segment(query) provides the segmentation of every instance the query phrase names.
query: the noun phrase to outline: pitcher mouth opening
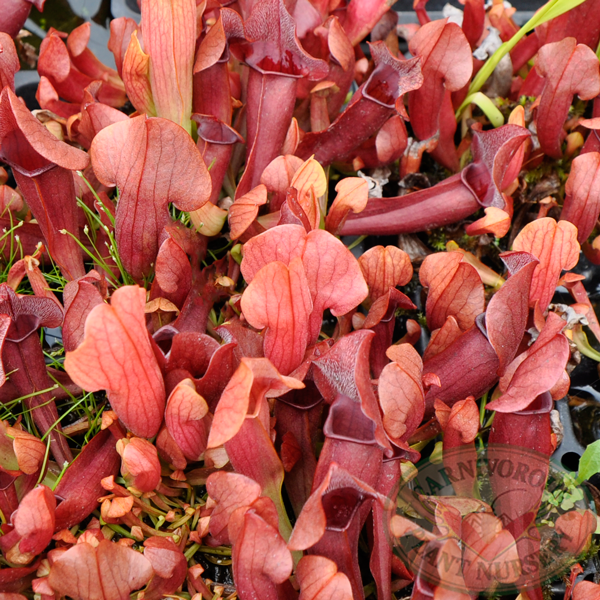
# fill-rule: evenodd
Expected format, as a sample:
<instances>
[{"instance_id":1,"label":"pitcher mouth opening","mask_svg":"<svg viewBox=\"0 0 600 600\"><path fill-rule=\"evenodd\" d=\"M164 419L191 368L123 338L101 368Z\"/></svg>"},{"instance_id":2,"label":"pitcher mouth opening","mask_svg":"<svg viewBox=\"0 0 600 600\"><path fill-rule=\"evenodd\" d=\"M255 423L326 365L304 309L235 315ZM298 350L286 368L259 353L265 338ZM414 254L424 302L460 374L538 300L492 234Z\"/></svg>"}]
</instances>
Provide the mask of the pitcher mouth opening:
<instances>
[{"instance_id":1,"label":"pitcher mouth opening","mask_svg":"<svg viewBox=\"0 0 600 600\"><path fill-rule=\"evenodd\" d=\"M575 475L544 455L528 449L507 445L487 445L476 450L463 447L444 452L443 458L435 454L413 467L405 463L402 477L390 498L388 537L395 553L415 576L415 586L426 595L439 588L456 593L500 596L538 587L567 575L573 564L587 552L598 523L593 500L587 488L576 484Z\"/></svg>"}]
</instances>

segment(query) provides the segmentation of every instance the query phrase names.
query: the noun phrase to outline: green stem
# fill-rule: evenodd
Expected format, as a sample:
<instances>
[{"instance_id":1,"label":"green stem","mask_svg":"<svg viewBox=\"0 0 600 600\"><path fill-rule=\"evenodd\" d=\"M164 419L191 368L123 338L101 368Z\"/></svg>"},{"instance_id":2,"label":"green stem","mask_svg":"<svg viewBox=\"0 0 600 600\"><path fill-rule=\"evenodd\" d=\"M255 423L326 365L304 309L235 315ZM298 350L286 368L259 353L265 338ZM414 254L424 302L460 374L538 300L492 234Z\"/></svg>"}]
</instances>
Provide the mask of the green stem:
<instances>
[{"instance_id":1,"label":"green stem","mask_svg":"<svg viewBox=\"0 0 600 600\"><path fill-rule=\"evenodd\" d=\"M208 554L212 554L220 556L231 556L232 552L231 548L220 546L222 547L198 546L197 550L203 553Z\"/></svg>"},{"instance_id":2,"label":"green stem","mask_svg":"<svg viewBox=\"0 0 600 600\"><path fill-rule=\"evenodd\" d=\"M194 543L184 552L184 556L185 556L187 561L189 561L200 547L201 547L199 543Z\"/></svg>"},{"instance_id":3,"label":"green stem","mask_svg":"<svg viewBox=\"0 0 600 600\"><path fill-rule=\"evenodd\" d=\"M361 235L355 240L347 247L350 251L360 244L363 241L369 236L367 235Z\"/></svg>"},{"instance_id":4,"label":"green stem","mask_svg":"<svg viewBox=\"0 0 600 600\"><path fill-rule=\"evenodd\" d=\"M481 400L480 409L480 426L483 426L485 415L485 411L488 400L488 392L487 392L482 396Z\"/></svg>"},{"instance_id":5,"label":"green stem","mask_svg":"<svg viewBox=\"0 0 600 600\"><path fill-rule=\"evenodd\" d=\"M116 524L104 523L106 525L111 529L117 533L125 537L138 541L132 534L123 527L121 526Z\"/></svg>"}]
</instances>

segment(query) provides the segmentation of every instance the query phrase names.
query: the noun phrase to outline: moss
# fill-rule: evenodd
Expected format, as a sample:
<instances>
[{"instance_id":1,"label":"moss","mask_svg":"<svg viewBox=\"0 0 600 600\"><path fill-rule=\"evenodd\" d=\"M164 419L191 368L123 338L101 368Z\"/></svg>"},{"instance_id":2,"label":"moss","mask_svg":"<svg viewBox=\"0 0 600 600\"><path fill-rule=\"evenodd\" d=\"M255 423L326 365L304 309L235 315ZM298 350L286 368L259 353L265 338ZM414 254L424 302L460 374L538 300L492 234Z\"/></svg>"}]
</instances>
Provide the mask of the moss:
<instances>
[{"instance_id":1,"label":"moss","mask_svg":"<svg viewBox=\"0 0 600 600\"><path fill-rule=\"evenodd\" d=\"M430 231L428 237L428 242L432 249L442 252L446 250L446 244L448 240L446 232L444 228L441 228Z\"/></svg>"}]
</instances>

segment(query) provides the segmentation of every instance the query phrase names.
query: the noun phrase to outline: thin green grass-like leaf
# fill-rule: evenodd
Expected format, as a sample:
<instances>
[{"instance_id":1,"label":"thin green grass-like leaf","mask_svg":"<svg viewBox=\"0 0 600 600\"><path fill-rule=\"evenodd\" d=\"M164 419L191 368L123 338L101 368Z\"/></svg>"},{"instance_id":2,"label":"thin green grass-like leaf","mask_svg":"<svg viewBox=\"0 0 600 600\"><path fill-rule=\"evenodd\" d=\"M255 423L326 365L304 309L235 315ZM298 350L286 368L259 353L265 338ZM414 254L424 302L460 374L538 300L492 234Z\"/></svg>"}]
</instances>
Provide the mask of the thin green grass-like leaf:
<instances>
[{"instance_id":1,"label":"thin green grass-like leaf","mask_svg":"<svg viewBox=\"0 0 600 600\"><path fill-rule=\"evenodd\" d=\"M170 213L173 221L180 222L187 227L194 227L191 224L191 220L190 216L188 212L182 211L176 208L174 204L170 204Z\"/></svg>"},{"instance_id":2,"label":"thin green grass-like leaf","mask_svg":"<svg viewBox=\"0 0 600 600\"><path fill-rule=\"evenodd\" d=\"M81 406L79 414L88 419L88 430L84 438L83 446L100 431L102 414L105 408L105 405L99 405L96 397L93 392L88 392L83 395L79 401L74 395L70 393L68 389L58 382L51 373L48 373L49 377L53 380L57 387L60 387L69 397L69 401L74 404L74 408Z\"/></svg>"},{"instance_id":3,"label":"thin green grass-like leaf","mask_svg":"<svg viewBox=\"0 0 600 600\"><path fill-rule=\"evenodd\" d=\"M212 248L207 248L207 253L213 260L215 262L222 258L228 249L233 246L234 242L229 240L224 247L211 249ZM210 263L205 260L202 263L204 267L209 266ZM221 256L218 255L221 254Z\"/></svg>"},{"instance_id":4,"label":"thin green grass-like leaf","mask_svg":"<svg viewBox=\"0 0 600 600\"><path fill-rule=\"evenodd\" d=\"M0 284L7 281L10 270L17 261L25 257L18 233L18 228L24 224L24 221L19 221L8 230L4 231L2 236L0 236L0 252L4 253L9 240L10 240L10 252L8 260L0 272ZM62 275L56 264L52 261L52 257L48 255L51 261L49 268L45 268L43 271L45 279L52 287L48 287L49 290L61 294L67 281ZM33 291L29 285L27 278L24 278L16 292L20 294L33 294ZM42 242L39 242L37 247L39 247ZM13 223L11 213L11 224Z\"/></svg>"},{"instance_id":5,"label":"thin green grass-like leaf","mask_svg":"<svg viewBox=\"0 0 600 600\"><path fill-rule=\"evenodd\" d=\"M583 3L586 0L552 0L545 5L526 23L521 28L510 40L502 44L486 62L482 68L477 74L470 85L467 98L461 105L456 113L456 119L459 120L463 110L468 106L471 96L479 91L493 72L503 57L513 49L521 39L538 26L567 12Z\"/></svg>"},{"instance_id":6,"label":"thin green grass-like leaf","mask_svg":"<svg viewBox=\"0 0 600 600\"><path fill-rule=\"evenodd\" d=\"M44 276L46 281L55 287L49 288L51 291L63 294L64 288L68 282L62 275L59 269L53 261L52 263L52 269L49 271L44 271Z\"/></svg>"},{"instance_id":7,"label":"thin green grass-like leaf","mask_svg":"<svg viewBox=\"0 0 600 600\"><path fill-rule=\"evenodd\" d=\"M47 360L46 362L47 366L52 367L58 370L64 370L64 349L61 345L58 350L54 350L51 352L43 351L44 355ZM58 382L54 381L59 385ZM47 362L50 361L50 363Z\"/></svg>"},{"instance_id":8,"label":"thin green grass-like leaf","mask_svg":"<svg viewBox=\"0 0 600 600\"><path fill-rule=\"evenodd\" d=\"M3 235L0 236L0 251L3 255L7 249L7 245L10 241L10 247L9 256L6 264L2 265L2 270L0 273L0 283L6 282L8 277L8 273L16 261L23 257L23 251L18 234L14 233L22 226L23 221L19 221L17 224L13 225L13 216L10 212L11 228L3 232Z\"/></svg>"},{"instance_id":9,"label":"thin green grass-like leaf","mask_svg":"<svg viewBox=\"0 0 600 600\"><path fill-rule=\"evenodd\" d=\"M62 420L80 405L84 401L84 397L83 397L61 415L59 417L46 432L42 437L41 436L42 441L48 436L50 432L54 430L57 425L61 423Z\"/></svg>"},{"instance_id":10,"label":"thin green grass-like leaf","mask_svg":"<svg viewBox=\"0 0 600 600\"><path fill-rule=\"evenodd\" d=\"M96 246L97 236L90 236L90 231L94 232L99 228L103 228L108 236L112 246L116 249L116 244L109 229L102 222L99 216L88 208L81 199L77 199L78 205L82 208L88 219L89 226L84 227L84 232L96 254L95 256L88 250L84 247L84 251L93 261L98 263L101 267L110 272L109 266L101 255ZM122 277L126 277L126 274L120 263L120 259L114 261L119 268ZM115 280L110 283L115 287L119 287L119 282ZM113 252L109 246L109 253L114 259ZM115 250L114 254L117 254Z\"/></svg>"},{"instance_id":11,"label":"thin green grass-like leaf","mask_svg":"<svg viewBox=\"0 0 600 600\"><path fill-rule=\"evenodd\" d=\"M102 222L100 217L93 211L80 199L77 199L78 204L84 211L93 230L102 226L108 236L110 241L109 252L115 263L119 269L124 285L131 285L135 283L124 268L119 255L116 241L111 231ZM81 172L77 174L82 178L86 185L90 190L96 200L109 219L114 229L115 220L111 212L107 208L89 181L85 178ZM95 246L95 240L93 241L88 237L98 256L92 259L100 263L104 269L108 269L108 267ZM113 283L114 287L119 287L119 282ZM118 202L118 189L117 191L117 204ZM91 255L86 249L86 254Z\"/></svg>"},{"instance_id":12,"label":"thin green grass-like leaf","mask_svg":"<svg viewBox=\"0 0 600 600\"><path fill-rule=\"evenodd\" d=\"M12 407L20 406L21 402L27 399L35 397L48 392L56 390L58 386L54 385L52 387L29 394L15 399L1 405L0 414L0 420L9 420L16 421L19 416L23 416L29 412L29 408L19 412L14 412ZM48 404L49 402L39 405L42 406Z\"/></svg>"},{"instance_id":13,"label":"thin green grass-like leaf","mask_svg":"<svg viewBox=\"0 0 600 600\"><path fill-rule=\"evenodd\" d=\"M49 455L50 447L50 443L51 441L49 437L46 443L46 448L43 462L40 471L40 475L37 482L38 485L45 479L47 475L46 471L46 467Z\"/></svg>"},{"instance_id":14,"label":"thin green grass-like leaf","mask_svg":"<svg viewBox=\"0 0 600 600\"><path fill-rule=\"evenodd\" d=\"M91 192L95 198L107 215L113 227L115 224L115 220L111 212L107 210L103 202L91 184L85 177L82 172L78 171L77 173L82 179ZM87 209L87 204L86 207Z\"/></svg>"},{"instance_id":15,"label":"thin green grass-like leaf","mask_svg":"<svg viewBox=\"0 0 600 600\"><path fill-rule=\"evenodd\" d=\"M465 101L465 103L469 104L473 103L481 109L495 129L505 124L504 123L504 117L500 111L489 97L481 92L477 92L469 96Z\"/></svg>"},{"instance_id":16,"label":"thin green grass-like leaf","mask_svg":"<svg viewBox=\"0 0 600 600\"><path fill-rule=\"evenodd\" d=\"M51 488L53 492L54 491L60 482L62 478L70 464L71 463L65 463L60 473Z\"/></svg>"}]
</instances>

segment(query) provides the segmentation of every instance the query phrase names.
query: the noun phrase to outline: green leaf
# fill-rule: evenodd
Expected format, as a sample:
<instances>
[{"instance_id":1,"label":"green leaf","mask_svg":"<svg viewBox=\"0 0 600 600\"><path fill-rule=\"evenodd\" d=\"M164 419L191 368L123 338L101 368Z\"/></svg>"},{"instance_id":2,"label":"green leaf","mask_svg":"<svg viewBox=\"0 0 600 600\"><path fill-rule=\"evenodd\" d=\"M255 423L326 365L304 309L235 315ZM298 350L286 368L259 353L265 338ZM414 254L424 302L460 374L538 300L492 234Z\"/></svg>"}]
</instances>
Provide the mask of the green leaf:
<instances>
[{"instance_id":1,"label":"green leaf","mask_svg":"<svg viewBox=\"0 0 600 600\"><path fill-rule=\"evenodd\" d=\"M230 252L231 252L231 255L238 264L241 264L242 260L242 248L241 244L238 244L234 245Z\"/></svg>"},{"instance_id":2,"label":"green leaf","mask_svg":"<svg viewBox=\"0 0 600 600\"><path fill-rule=\"evenodd\" d=\"M591 346L585 333L581 328L581 326L578 326L573 329L573 341L580 353L589 358L598 362L600 362L600 353Z\"/></svg>"},{"instance_id":3,"label":"green leaf","mask_svg":"<svg viewBox=\"0 0 600 600\"><path fill-rule=\"evenodd\" d=\"M579 470L576 483L580 484L594 475L600 472L600 440L598 440L588 445L581 458L579 464Z\"/></svg>"}]
</instances>

